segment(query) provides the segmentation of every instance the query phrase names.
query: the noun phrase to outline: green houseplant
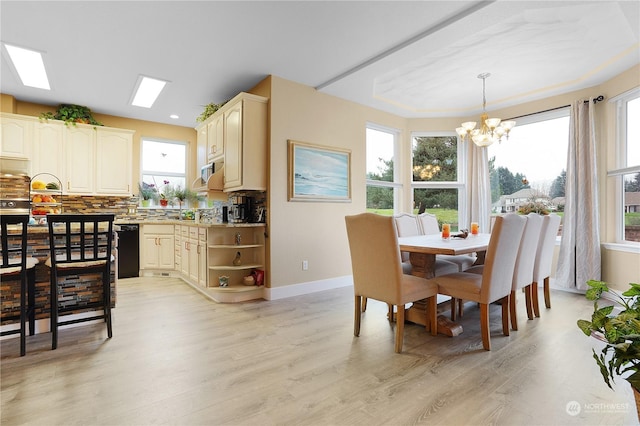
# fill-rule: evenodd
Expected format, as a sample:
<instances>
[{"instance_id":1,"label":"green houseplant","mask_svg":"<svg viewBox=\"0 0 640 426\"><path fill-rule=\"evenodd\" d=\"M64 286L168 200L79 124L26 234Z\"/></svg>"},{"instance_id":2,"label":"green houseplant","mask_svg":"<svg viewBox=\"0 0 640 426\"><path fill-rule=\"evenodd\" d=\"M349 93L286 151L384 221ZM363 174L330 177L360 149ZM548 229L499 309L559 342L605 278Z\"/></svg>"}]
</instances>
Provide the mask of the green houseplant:
<instances>
[{"instance_id":1,"label":"green houseplant","mask_svg":"<svg viewBox=\"0 0 640 426\"><path fill-rule=\"evenodd\" d=\"M203 122L228 102L229 101L225 101L225 102L219 104L211 103L205 105L203 112L196 119L197 122Z\"/></svg>"},{"instance_id":2,"label":"green houseplant","mask_svg":"<svg viewBox=\"0 0 640 426\"><path fill-rule=\"evenodd\" d=\"M142 181L139 185L139 195L144 205L148 205L151 200L157 200L158 196L158 191L154 184L148 184Z\"/></svg>"},{"instance_id":3,"label":"green houseplant","mask_svg":"<svg viewBox=\"0 0 640 426\"><path fill-rule=\"evenodd\" d=\"M64 121L67 126L71 124L75 126L78 123L91 124L97 126L101 126L103 125L94 119L92 111L88 107L70 104L60 104L55 113L49 112L42 112L38 118L47 120L50 119L55 119Z\"/></svg>"},{"instance_id":4,"label":"green houseplant","mask_svg":"<svg viewBox=\"0 0 640 426\"><path fill-rule=\"evenodd\" d=\"M591 321L581 319L577 321L578 327L588 336L592 336L604 342L605 346L599 355L593 350L593 356L599 368L605 382L611 389L615 376L625 375L624 379L628 381L634 390L637 406L639 400L640 388L640 284L634 283L629 284L630 288L620 295L609 290L606 282L594 280L587 281L589 288L586 293L586 299L594 301L594 310ZM597 301L606 293L606 299L613 301L614 305L599 307Z\"/></svg>"}]
</instances>

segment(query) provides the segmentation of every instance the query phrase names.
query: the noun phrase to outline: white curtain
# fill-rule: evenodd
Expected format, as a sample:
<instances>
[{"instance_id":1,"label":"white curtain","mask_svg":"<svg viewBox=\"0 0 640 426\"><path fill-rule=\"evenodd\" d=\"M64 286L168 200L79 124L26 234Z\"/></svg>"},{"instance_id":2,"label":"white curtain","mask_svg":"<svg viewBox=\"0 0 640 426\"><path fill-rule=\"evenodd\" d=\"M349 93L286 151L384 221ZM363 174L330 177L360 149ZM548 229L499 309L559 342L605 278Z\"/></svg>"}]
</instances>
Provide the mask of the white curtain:
<instances>
[{"instance_id":1,"label":"white curtain","mask_svg":"<svg viewBox=\"0 0 640 426\"><path fill-rule=\"evenodd\" d=\"M595 124L593 97L587 102L582 100L574 102L571 106L569 142L567 165L565 195L566 200L560 249L556 274L556 285L569 288L586 289L586 281L592 279L600 280L601 276L601 259L599 227Z\"/></svg>"},{"instance_id":2,"label":"white curtain","mask_svg":"<svg viewBox=\"0 0 640 426\"><path fill-rule=\"evenodd\" d=\"M472 222L478 222L480 228L480 232L486 233L490 233L491 199L491 192L489 175L488 156L487 149L479 147L471 141L463 142L466 146L467 170L467 180L466 193L467 204L466 215L469 224Z\"/></svg>"}]
</instances>

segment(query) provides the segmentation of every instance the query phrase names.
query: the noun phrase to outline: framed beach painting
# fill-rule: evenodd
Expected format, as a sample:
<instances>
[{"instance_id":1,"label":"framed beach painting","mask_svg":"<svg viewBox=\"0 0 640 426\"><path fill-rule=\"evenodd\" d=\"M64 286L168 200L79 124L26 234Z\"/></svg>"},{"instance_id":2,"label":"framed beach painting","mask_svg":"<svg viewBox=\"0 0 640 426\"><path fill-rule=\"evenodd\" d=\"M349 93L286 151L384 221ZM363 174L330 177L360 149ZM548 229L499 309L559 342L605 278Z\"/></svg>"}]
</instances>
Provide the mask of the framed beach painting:
<instances>
[{"instance_id":1,"label":"framed beach painting","mask_svg":"<svg viewBox=\"0 0 640 426\"><path fill-rule=\"evenodd\" d=\"M350 170L351 150L322 146L304 142L288 140L288 165L289 169L288 190L288 201L316 201L351 202L351 191Z\"/></svg>"}]
</instances>

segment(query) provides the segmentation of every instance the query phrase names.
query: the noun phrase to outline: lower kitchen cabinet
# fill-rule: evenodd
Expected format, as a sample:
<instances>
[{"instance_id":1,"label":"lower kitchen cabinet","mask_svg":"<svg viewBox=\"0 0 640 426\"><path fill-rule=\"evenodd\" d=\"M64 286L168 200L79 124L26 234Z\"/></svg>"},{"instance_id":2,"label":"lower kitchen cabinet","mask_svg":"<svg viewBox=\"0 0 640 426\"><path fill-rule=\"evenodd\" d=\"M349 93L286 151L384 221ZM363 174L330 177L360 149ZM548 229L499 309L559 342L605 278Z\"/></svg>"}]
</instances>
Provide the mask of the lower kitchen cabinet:
<instances>
[{"instance_id":1,"label":"lower kitchen cabinet","mask_svg":"<svg viewBox=\"0 0 640 426\"><path fill-rule=\"evenodd\" d=\"M173 270L175 267L174 248L174 225L143 224L140 236L141 240L140 269L161 270Z\"/></svg>"}]
</instances>

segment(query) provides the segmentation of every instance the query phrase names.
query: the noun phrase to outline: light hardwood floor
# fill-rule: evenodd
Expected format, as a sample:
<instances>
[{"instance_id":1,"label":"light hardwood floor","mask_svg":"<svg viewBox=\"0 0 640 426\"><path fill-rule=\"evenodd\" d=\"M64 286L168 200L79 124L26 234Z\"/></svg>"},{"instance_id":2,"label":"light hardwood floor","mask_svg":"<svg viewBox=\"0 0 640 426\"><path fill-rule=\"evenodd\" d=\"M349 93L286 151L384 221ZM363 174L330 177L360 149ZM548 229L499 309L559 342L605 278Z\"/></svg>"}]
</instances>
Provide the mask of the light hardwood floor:
<instances>
[{"instance_id":1,"label":"light hardwood floor","mask_svg":"<svg viewBox=\"0 0 640 426\"><path fill-rule=\"evenodd\" d=\"M625 380L618 380L614 392L605 387L590 351L599 344L583 335L575 325L578 318L588 318L593 306L580 295L553 291L551 310L543 310L541 318L529 322L519 299L519 331L502 337L499 306L491 306L492 352L482 350L478 310L470 302L461 321L465 332L458 337L432 336L419 326L406 324L403 354L394 353L394 327L386 321L387 306L370 299L359 339L353 336L353 295L350 287L287 299L229 305L213 303L177 279L138 278L119 281L118 305L114 312L114 338L107 339L103 324L61 329L58 350L50 351L50 333L27 338L27 356L19 357L18 339L1 341L1 425L135 425L158 424L191 425L338 425L473 424L535 425L638 424L632 391ZM573 417L567 413L567 404L575 400L581 412Z\"/></svg>"}]
</instances>

